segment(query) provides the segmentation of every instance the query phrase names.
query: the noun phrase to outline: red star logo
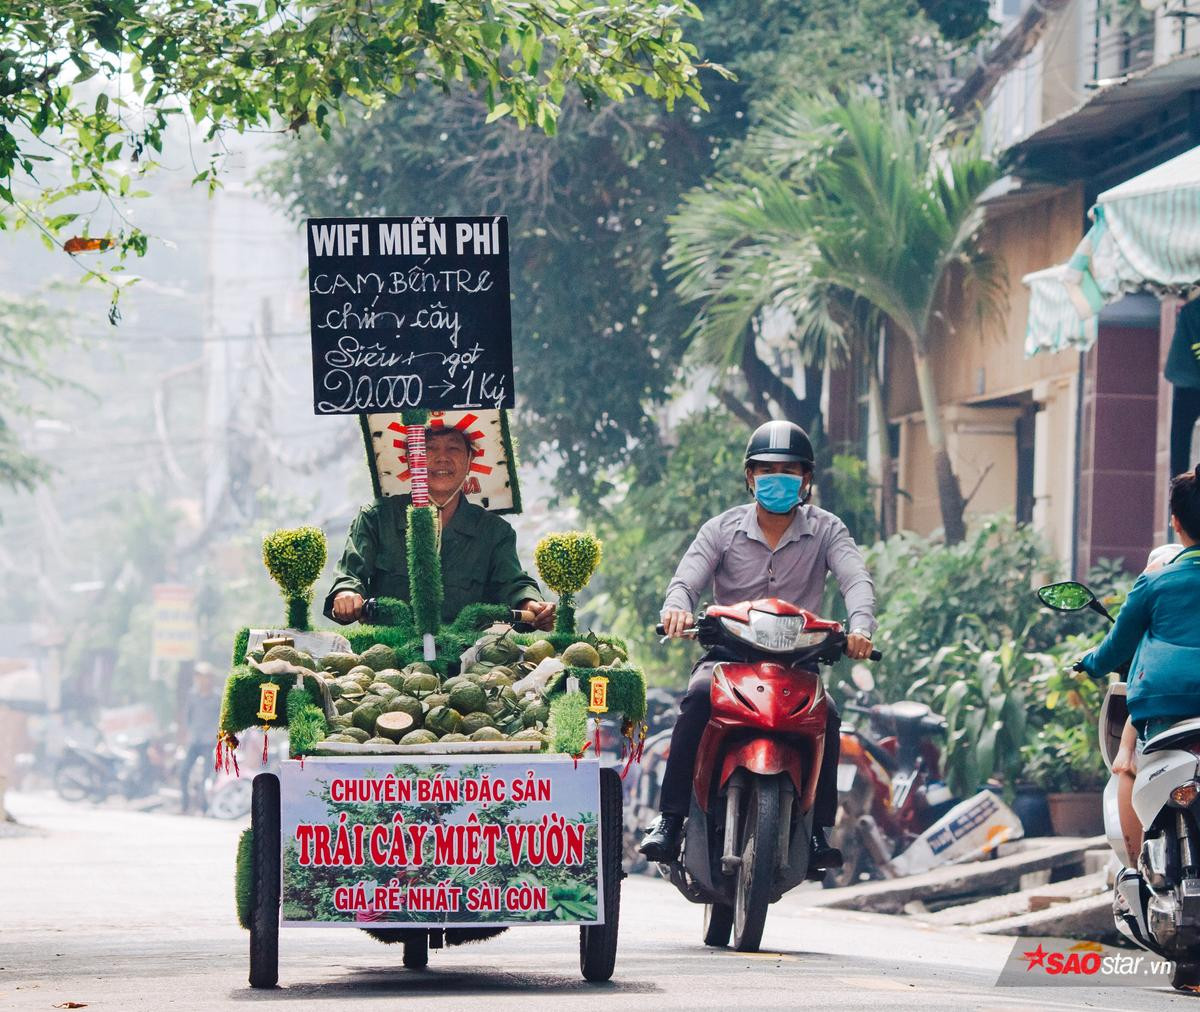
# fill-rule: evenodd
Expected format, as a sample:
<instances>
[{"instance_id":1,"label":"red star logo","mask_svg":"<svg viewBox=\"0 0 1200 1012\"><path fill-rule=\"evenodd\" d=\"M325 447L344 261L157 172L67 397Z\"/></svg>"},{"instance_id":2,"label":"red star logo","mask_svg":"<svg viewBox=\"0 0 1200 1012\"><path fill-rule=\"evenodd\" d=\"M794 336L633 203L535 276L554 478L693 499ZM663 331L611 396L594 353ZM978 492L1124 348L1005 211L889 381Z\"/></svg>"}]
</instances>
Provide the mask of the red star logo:
<instances>
[{"instance_id":1,"label":"red star logo","mask_svg":"<svg viewBox=\"0 0 1200 1012\"><path fill-rule=\"evenodd\" d=\"M1040 943L1036 950L1024 952L1021 957L1028 961L1027 972L1033 969L1035 965L1040 967L1045 968L1045 959L1047 954Z\"/></svg>"}]
</instances>

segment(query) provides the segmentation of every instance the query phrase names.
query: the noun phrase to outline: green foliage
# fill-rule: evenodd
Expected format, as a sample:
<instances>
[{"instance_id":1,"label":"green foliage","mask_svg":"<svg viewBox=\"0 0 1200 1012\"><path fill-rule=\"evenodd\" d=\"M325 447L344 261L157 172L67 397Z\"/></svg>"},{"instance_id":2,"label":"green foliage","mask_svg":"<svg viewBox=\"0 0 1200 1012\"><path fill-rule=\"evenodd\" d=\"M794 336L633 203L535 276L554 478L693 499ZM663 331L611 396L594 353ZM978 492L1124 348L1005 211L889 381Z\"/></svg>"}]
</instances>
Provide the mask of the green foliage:
<instances>
[{"instance_id":1,"label":"green foliage","mask_svg":"<svg viewBox=\"0 0 1200 1012\"><path fill-rule=\"evenodd\" d=\"M676 429L676 444L665 457L655 481L629 470L597 527L608 548L605 567L593 584L593 596L583 611L583 619L626 638L645 667L652 684L680 684L697 656L694 644L659 644L654 632L668 581L702 523L749 498L745 488L743 457L747 434L745 426L723 410L711 409L684 417Z\"/></svg>"},{"instance_id":2,"label":"green foliage","mask_svg":"<svg viewBox=\"0 0 1200 1012\"><path fill-rule=\"evenodd\" d=\"M505 119L488 124L485 103L458 94L443 102L435 84L362 117L351 113L326 146L308 140L283 147L269 183L297 215L392 214L403 208L438 208L445 213L507 213L513 238L514 348L522 395L521 415L530 451L554 454L556 489L579 497L589 520L604 512L593 504L622 489L632 463L641 482L656 482L663 453L656 408L672 395L694 310L675 294L663 271L667 217L690 188L702 185L716 167L739 162L745 130L787 90L810 91L864 83L909 94L931 85L946 49L935 28L912 4L885 0L812 0L800 5L762 0L707 0L703 20L684 25L702 60L725 64L738 74L736 82L711 76L703 86L711 108L669 110L647 98L632 98L618 106L565 97L555 139L519 131ZM734 392L757 415L767 408L738 389ZM580 410L580 377L586 377L587 410ZM892 80L885 73L889 64L903 69ZM585 335L587 340L562 340L566 334Z\"/></svg>"},{"instance_id":3,"label":"green foliage","mask_svg":"<svg viewBox=\"0 0 1200 1012\"><path fill-rule=\"evenodd\" d=\"M418 85L432 94L465 88L480 96L490 119L509 116L517 125L554 133L568 86L590 103L605 99L618 102L638 92L669 106L682 97L702 105L695 49L683 42L681 23L700 14L690 1L664 7L655 0L628 0L602 8L567 0L479 5L383 0L367 5L336 0L281 0L236 4L218 0L168 0L158 3L13 0L0 23L0 45L6 53L4 99L0 106L0 200L9 210L0 220L32 221L52 243L72 233L87 236L97 196L112 204L140 194L136 184L162 154L169 122L178 116L207 124L209 140L226 130L311 128L326 138L350 108L377 108L387 96L408 103ZM141 256L147 245L145 233L131 225L105 235L96 247ZM219 157L214 156L193 181L218 186ZM66 180L43 168L51 160L66 165ZM98 220L105 229L112 213L105 210Z\"/></svg>"},{"instance_id":4,"label":"green foliage","mask_svg":"<svg viewBox=\"0 0 1200 1012\"><path fill-rule=\"evenodd\" d=\"M550 703L550 719L548 727L550 740L549 751L577 756L582 751L588 739L588 718L587 701L583 693L564 693L554 697Z\"/></svg>"},{"instance_id":5,"label":"green foliage","mask_svg":"<svg viewBox=\"0 0 1200 1012\"><path fill-rule=\"evenodd\" d=\"M1049 657L1024 652L1011 642L987 650L969 642L942 647L931 659L922 678L911 687L911 697L927 700L936 712L946 717L948 736L943 759L947 785L960 796L968 796L992 776L1001 775L1009 786L1019 779L1022 761L1021 748L1026 744L1030 683L1033 673L1053 662Z\"/></svg>"},{"instance_id":6,"label":"green foliage","mask_svg":"<svg viewBox=\"0 0 1200 1012\"><path fill-rule=\"evenodd\" d=\"M409 505L406 535L411 603L416 629L420 634L436 633L440 625L443 595L441 564L437 541L435 510L431 506L417 507Z\"/></svg>"},{"instance_id":7,"label":"green foliage","mask_svg":"<svg viewBox=\"0 0 1200 1012\"><path fill-rule=\"evenodd\" d=\"M1088 615L1062 615L1041 607L1033 588L1054 578L1058 565L1035 533L1003 516L979 520L963 543L949 547L909 535L898 535L869 549L866 556L877 587L879 627L874 640L884 659L872 667L880 698L890 701L911 697L928 703L950 722L945 758L948 783L959 793L971 793L990 777L1001 777L1009 789L1022 779L1053 785L1072 782L1090 790L1099 756L1095 730L1104 687L1067 668L1098 643L1106 631ZM1092 585L1112 609L1123 599L1117 581L1128 584L1129 576L1106 564L1093 573Z\"/></svg>"},{"instance_id":8,"label":"green foliage","mask_svg":"<svg viewBox=\"0 0 1200 1012\"><path fill-rule=\"evenodd\" d=\"M250 930L251 915L253 900L253 829L245 828L239 837L235 861L235 901L238 923L244 930Z\"/></svg>"},{"instance_id":9,"label":"green foliage","mask_svg":"<svg viewBox=\"0 0 1200 1012\"><path fill-rule=\"evenodd\" d=\"M1011 642L1029 650L1043 651L1060 637L1062 630L1049 628L1038 618L1043 609L1032 590L1039 577L1054 577L1060 566L1032 528L1015 524L1009 516L995 516L976 521L965 541L956 545L938 544L905 532L870 547L864 554L876 586L878 626L874 641L884 658L871 668L884 699L902 699L914 680L922 677L940 649L970 641L986 651Z\"/></svg>"},{"instance_id":10,"label":"green foliage","mask_svg":"<svg viewBox=\"0 0 1200 1012\"><path fill-rule=\"evenodd\" d=\"M79 387L63 379L60 369L51 364L50 355L56 351L61 352L68 341L63 335L67 328L65 314L42 302L0 296L0 489L30 491L49 477L50 468L42 458L23 447L12 423L16 417L28 418L36 413L28 400L33 389L58 391L65 387ZM3 145L0 133L0 151Z\"/></svg>"},{"instance_id":11,"label":"green foliage","mask_svg":"<svg viewBox=\"0 0 1200 1012\"><path fill-rule=\"evenodd\" d=\"M313 597L312 585L320 575L327 558L327 546L324 533L317 527L306 526L289 530L277 530L263 539L262 554L264 565L278 585L287 604L287 627L302 630L309 630L309 605Z\"/></svg>"},{"instance_id":12,"label":"green foliage","mask_svg":"<svg viewBox=\"0 0 1200 1012\"><path fill-rule=\"evenodd\" d=\"M938 27L945 38L956 41L972 39L991 25L988 0L918 0L920 7Z\"/></svg>"},{"instance_id":13,"label":"green foliage","mask_svg":"<svg viewBox=\"0 0 1200 1012\"><path fill-rule=\"evenodd\" d=\"M1069 793L1103 790L1108 774L1095 741L1097 729L1083 725L1066 726L1053 722L1040 729L1031 742L1022 749L1022 779L1048 792Z\"/></svg>"},{"instance_id":14,"label":"green foliage","mask_svg":"<svg viewBox=\"0 0 1200 1012\"><path fill-rule=\"evenodd\" d=\"M309 753L314 745L324 739L329 728L322 709L314 704L311 695L303 689L292 688L287 694L286 705L289 740L289 751L292 756L301 756Z\"/></svg>"},{"instance_id":15,"label":"green foliage","mask_svg":"<svg viewBox=\"0 0 1200 1012\"><path fill-rule=\"evenodd\" d=\"M816 484L819 506L838 516L845 524L859 546L872 544L878 536L878 520L875 507L874 486L869 477L866 460L850 454L835 454L828 466L819 468Z\"/></svg>"}]
</instances>

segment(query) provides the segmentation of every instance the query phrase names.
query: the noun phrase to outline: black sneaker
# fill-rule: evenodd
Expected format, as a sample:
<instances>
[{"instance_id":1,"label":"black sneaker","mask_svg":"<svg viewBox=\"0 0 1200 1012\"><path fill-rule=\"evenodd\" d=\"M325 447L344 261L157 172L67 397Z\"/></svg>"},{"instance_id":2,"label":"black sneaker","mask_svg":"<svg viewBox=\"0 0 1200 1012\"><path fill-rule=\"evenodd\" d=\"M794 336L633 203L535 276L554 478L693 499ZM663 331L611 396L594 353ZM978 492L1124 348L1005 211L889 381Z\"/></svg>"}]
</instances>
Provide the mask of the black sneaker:
<instances>
[{"instance_id":1,"label":"black sneaker","mask_svg":"<svg viewBox=\"0 0 1200 1012\"><path fill-rule=\"evenodd\" d=\"M684 818L661 813L644 835L638 849L649 861L657 863L670 863L675 861L679 855Z\"/></svg>"}]
</instances>

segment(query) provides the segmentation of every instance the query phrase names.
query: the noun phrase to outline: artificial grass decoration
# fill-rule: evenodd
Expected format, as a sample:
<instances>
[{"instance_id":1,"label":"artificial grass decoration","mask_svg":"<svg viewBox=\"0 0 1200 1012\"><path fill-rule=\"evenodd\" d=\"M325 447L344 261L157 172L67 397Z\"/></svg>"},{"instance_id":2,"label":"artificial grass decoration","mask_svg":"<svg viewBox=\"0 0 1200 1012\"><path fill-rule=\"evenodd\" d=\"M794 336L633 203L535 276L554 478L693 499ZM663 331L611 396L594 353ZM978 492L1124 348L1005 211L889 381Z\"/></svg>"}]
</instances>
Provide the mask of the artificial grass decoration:
<instances>
[{"instance_id":1,"label":"artificial grass decoration","mask_svg":"<svg viewBox=\"0 0 1200 1012\"><path fill-rule=\"evenodd\" d=\"M251 911L253 899L253 829L247 828L242 832L238 842L235 863L235 901L238 923L244 930L250 930Z\"/></svg>"},{"instance_id":2,"label":"artificial grass decoration","mask_svg":"<svg viewBox=\"0 0 1200 1012\"><path fill-rule=\"evenodd\" d=\"M232 658L232 667L236 667L245 664L250 634L250 627L244 627L239 630L235 636Z\"/></svg>"},{"instance_id":3,"label":"artificial grass decoration","mask_svg":"<svg viewBox=\"0 0 1200 1012\"><path fill-rule=\"evenodd\" d=\"M588 738L588 719L587 700L582 693L564 693L553 698L550 703L549 736L549 751L577 756L582 751Z\"/></svg>"},{"instance_id":4,"label":"artificial grass decoration","mask_svg":"<svg viewBox=\"0 0 1200 1012\"><path fill-rule=\"evenodd\" d=\"M328 729L328 725L322 709L313 703L311 698L306 690L294 688L287 694L286 713L288 728L290 753L293 757L307 754L315 744L323 740Z\"/></svg>"},{"instance_id":5,"label":"artificial grass decoration","mask_svg":"<svg viewBox=\"0 0 1200 1012\"><path fill-rule=\"evenodd\" d=\"M440 627L443 595L441 564L437 541L437 519L433 506L416 507L409 505L407 513L407 527L406 536L408 556L410 596L416 630L420 635L436 633Z\"/></svg>"},{"instance_id":6,"label":"artificial grass decoration","mask_svg":"<svg viewBox=\"0 0 1200 1012\"><path fill-rule=\"evenodd\" d=\"M265 721L258 717L260 702L260 687L265 681L278 685L282 696L290 692L296 681L296 674L267 675L246 665L234 667L227 678L220 720L220 731L236 734L251 726L274 728L286 726L288 717L287 707L281 707L275 720ZM304 692L318 709L324 700L320 682L315 674L305 674L304 679Z\"/></svg>"},{"instance_id":7,"label":"artificial grass decoration","mask_svg":"<svg viewBox=\"0 0 1200 1012\"><path fill-rule=\"evenodd\" d=\"M408 603L401 599L385 597L378 597L376 601L376 611L375 620L378 625L395 627L409 630L410 636L414 627L414 619L412 610Z\"/></svg>"},{"instance_id":8,"label":"artificial grass decoration","mask_svg":"<svg viewBox=\"0 0 1200 1012\"><path fill-rule=\"evenodd\" d=\"M454 633L471 637L473 643L482 630L497 622L507 622L511 620L511 609L504 605L488 604L472 604L464 607L456 617L450 628Z\"/></svg>"},{"instance_id":9,"label":"artificial grass decoration","mask_svg":"<svg viewBox=\"0 0 1200 1012\"><path fill-rule=\"evenodd\" d=\"M284 529L277 530L263 539L262 559L272 578L276 581L287 604L287 627L303 631L310 630L309 608L313 595L312 585L320 575L327 559L327 545L324 533L318 527L306 526L290 530Z\"/></svg>"}]
</instances>

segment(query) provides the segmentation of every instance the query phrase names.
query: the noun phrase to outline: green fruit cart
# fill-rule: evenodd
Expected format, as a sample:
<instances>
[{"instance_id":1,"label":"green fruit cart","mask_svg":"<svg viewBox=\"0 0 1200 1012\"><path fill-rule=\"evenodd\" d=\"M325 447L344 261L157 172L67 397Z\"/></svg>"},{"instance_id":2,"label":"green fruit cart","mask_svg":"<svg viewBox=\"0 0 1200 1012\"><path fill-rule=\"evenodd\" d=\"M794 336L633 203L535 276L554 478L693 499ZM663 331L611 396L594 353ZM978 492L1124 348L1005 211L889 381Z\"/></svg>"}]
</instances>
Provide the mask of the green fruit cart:
<instances>
[{"instance_id":1,"label":"green fruit cart","mask_svg":"<svg viewBox=\"0 0 1200 1012\"><path fill-rule=\"evenodd\" d=\"M579 929L581 974L589 981L607 981L614 971L620 906L622 805L620 777L589 750L596 713L622 714L630 750L644 733L645 683L620 640L576 631L575 600L600 561L600 542L585 532L543 537L535 556L542 583L559 596L553 632L519 632L507 607L471 603L445 622L439 527L425 451L426 437L453 427L468 443L467 471L457 490L489 513L519 513L522 502L506 412L514 403L507 220L498 218L311 219L307 224L315 413L359 415L375 498L403 497L407 600L377 599L359 625L316 631L308 624L313 587L327 558L324 534L314 527L277 531L263 541L263 560L288 605L283 629L243 629L237 636L218 734L217 763L232 763L237 735L250 726L288 733L290 758L276 774L255 777L251 825L238 843L237 916L250 935L250 986L260 989L277 985L280 927L350 927L402 945L405 967L424 968L431 950L490 937L515 926L566 925Z\"/></svg>"},{"instance_id":2,"label":"green fruit cart","mask_svg":"<svg viewBox=\"0 0 1200 1012\"><path fill-rule=\"evenodd\" d=\"M553 632L519 631L507 606L471 604L447 625L425 601L372 600L368 624L314 631L308 623L312 586L326 559L324 536L314 528L275 532L264 541L263 560L287 601L286 627L242 629L236 637L218 733L217 763L233 763L237 735L250 726L288 735L290 758L279 771L254 777L251 826L240 839L236 865L237 914L249 937L251 987L266 988L278 984L280 928L322 926L365 930L381 941L401 944L406 968L423 968L433 950L481 940L518 926L572 926L579 930L581 973L590 982L610 979L616 960L621 878L622 789L617 770L602 767L592 744L595 718L603 711L622 717L631 752L644 732L645 682L620 639L576 631L572 596L586 584L601 556L598 541L580 532L544 537L535 556L543 582L560 596L559 620ZM434 565L418 544L409 548L415 597L434 582L419 575Z\"/></svg>"}]
</instances>

